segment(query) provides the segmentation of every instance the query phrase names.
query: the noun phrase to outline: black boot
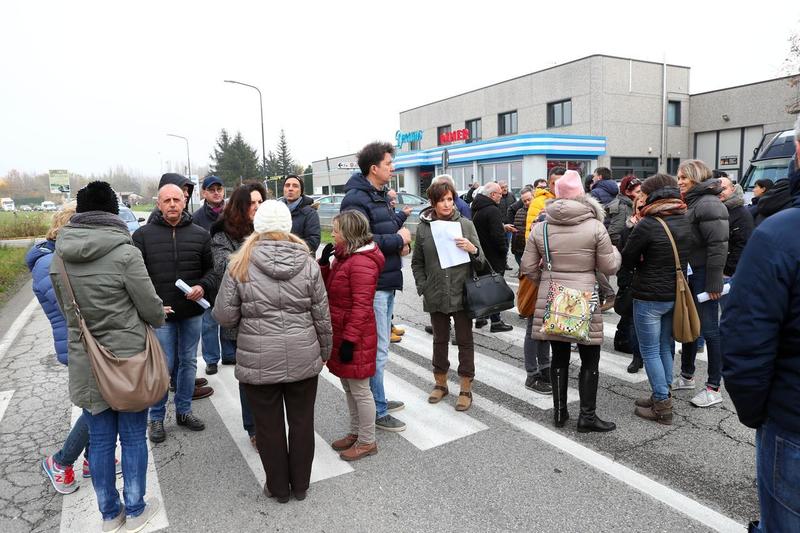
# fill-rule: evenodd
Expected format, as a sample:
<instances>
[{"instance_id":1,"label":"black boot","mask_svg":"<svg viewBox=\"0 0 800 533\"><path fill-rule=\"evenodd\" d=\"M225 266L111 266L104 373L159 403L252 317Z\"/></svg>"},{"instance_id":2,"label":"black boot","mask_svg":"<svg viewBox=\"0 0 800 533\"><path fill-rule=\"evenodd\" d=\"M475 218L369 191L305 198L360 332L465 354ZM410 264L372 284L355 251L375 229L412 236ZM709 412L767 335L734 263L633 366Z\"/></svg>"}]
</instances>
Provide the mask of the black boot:
<instances>
[{"instance_id":1,"label":"black boot","mask_svg":"<svg viewBox=\"0 0 800 533\"><path fill-rule=\"evenodd\" d=\"M550 367L552 386L552 391L554 403L554 425L557 427L563 427L569 418L567 407L567 398L568 368L560 368Z\"/></svg>"},{"instance_id":2,"label":"black boot","mask_svg":"<svg viewBox=\"0 0 800 533\"><path fill-rule=\"evenodd\" d=\"M605 432L615 430L616 426L614 423L601 420L595 413L599 374L599 371L589 371L581 367L579 378L580 413L577 425L577 431L582 433L589 432Z\"/></svg>"},{"instance_id":3,"label":"black boot","mask_svg":"<svg viewBox=\"0 0 800 533\"><path fill-rule=\"evenodd\" d=\"M627 368L627 372L633 374L637 373L641 369L643 368L643 361L640 356L634 355L631 362Z\"/></svg>"}]
</instances>

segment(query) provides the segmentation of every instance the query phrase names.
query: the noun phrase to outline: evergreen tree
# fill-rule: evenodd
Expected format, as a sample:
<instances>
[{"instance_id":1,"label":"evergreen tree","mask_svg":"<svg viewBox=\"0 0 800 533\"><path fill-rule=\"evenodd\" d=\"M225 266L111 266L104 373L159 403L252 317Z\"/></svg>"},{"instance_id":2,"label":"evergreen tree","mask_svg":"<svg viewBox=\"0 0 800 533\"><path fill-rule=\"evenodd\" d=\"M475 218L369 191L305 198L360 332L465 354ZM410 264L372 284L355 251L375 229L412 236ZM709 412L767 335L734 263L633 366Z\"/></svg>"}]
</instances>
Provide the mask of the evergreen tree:
<instances>
[{"instance_id":1,"label":"evergreen tree","mask_svg":"<svg viewBox=\"0 0 800 533\"><path fill-rule=\"evenodd\" d=\"M310 194L312 194L314 189L313 178L313 170L311 165L308 165L303 172L303 177L305 186L305 190Z\"/></svg>"},{"instance_id":2,"label":"evergreen tree","mask_svg":"<svg viewBox=\"0 0 800 533\"><path fill-rule=\"evenodd\" d=\"M279 171L277 175L285 176L292 173L293 171L294 162L293 162L285 135L284 130L281 130L275 156L277 159Z\"/></svg>"},{"instance_id":3,"label":"evergreen tree","mask_svg":"<svg viewBox=\"0 0 800 533\"><path fill-rule=\"evenodd\" d=\"M232 140L226 130L222 129L213 153L210 157L212 162L209 171L220 177L227 187L235 187L245 180L260 179L260 166L257 151L244 141L241 133L237 132Z\"/></svg>"}]
</instances>

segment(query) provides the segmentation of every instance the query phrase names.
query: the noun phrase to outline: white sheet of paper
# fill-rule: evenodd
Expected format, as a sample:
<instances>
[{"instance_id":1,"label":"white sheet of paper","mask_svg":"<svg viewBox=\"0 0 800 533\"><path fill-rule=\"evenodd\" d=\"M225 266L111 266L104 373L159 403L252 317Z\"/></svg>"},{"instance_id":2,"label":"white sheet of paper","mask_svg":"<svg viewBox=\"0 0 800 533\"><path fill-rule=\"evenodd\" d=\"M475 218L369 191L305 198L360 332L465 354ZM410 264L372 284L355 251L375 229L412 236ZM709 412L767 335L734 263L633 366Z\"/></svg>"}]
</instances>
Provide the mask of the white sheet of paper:
<instances>
[{"instance_id":1,"label":"white sheet of paper","mask_svg":"<svg viewBox=\"0 0 800 533\"><path fill-rule=\"evenodd\" d=\"M452 221L433 221L430 224L434 241L437 251L441 268L445 269L454 266L470 262L469 254L465 251L457 247L455 239L463 237L460 223Z\"/></svg>"}]
</instances>

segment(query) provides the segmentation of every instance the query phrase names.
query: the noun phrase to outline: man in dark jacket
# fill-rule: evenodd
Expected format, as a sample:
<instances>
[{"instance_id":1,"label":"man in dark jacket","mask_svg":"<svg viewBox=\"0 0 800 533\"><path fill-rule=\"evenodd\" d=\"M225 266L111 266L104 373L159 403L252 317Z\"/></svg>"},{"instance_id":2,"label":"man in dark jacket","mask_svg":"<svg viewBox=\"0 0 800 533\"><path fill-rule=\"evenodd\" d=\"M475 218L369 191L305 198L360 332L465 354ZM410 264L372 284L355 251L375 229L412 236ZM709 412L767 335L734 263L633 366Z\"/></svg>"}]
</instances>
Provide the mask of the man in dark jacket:
<instances>
[{"instance_id":1,"label":"man in dark jacket","mask_svg":"<svg viewBox=\"0 0 800 533\"><path fill-rule=\"evenodd\" d=\"M296 175L288 175L284 182L282 202L288 206L292 216L292 229L291 233L305 241L314 256L321 240L320 220L313 199L304 195L304 181Z\"/></svg>"},{"instance_id":2,"label":"man in dark jacket","mask_svg":"<svg viewBox=\"0 0 800 533\"><path fill-rule=\"evenodd\" d=\"M410 253L411 234L407 228L401 227L406 218L405 212L395 212L387 195L387 186L394 170L393 164L394 146L389 143L374 142L367 145L358 153L357 160L361 172L354 173L345 186L346 193L341 205L340 211L352 209L362 212L369 220L374 242L378 245L385 258L384 266L379 278L374 299L374 308L377 326L378 344L375 376L370 379L370 385L376 405L376 428L396 432L405 430L405 423L388 414L403 408L404 404L398 401L388 401L385 396L383 378L384 367L387 361L395 294L395 290L403 290L402 264L401 257Z\"/></svg>"},{"instance_id":3,"label":"man in dark jacket","mask_svg":"<svg viewBox=\"0 0 800 533\"><path fill-rule=\"evenodd\" d=\"M800 118L795 125L796 159L791 163L788 184L794 200L793 207L771 217L756 228L740 259L722 319L723 357L723 373L726 385L740 420L744 425L756 429L756 468L761 514L759 531L800 531L800 478L796 475L800 470L800 232L800 173L795 162L800 156Z\"/></svg>"},{"instance_id":4,"label":"man in dark jacket","mask_svg":"<svg viewBox=\"0 0 800 533\"><path fill-rule=\"evenodd\" d=\"M185 209L185 198L182 190L176 185L168 184L159 189L157 206L159 210L152 222L139 228L133 235L133 242L141 252L148 272L158 295L169 310L165 325L155 331L167 357L168 368L172 375L175 368L175 401L177 423L194 431L204 430L205 426L190 410L195 388L197 347L202 331L202 317L204 309L199 302L203 299L212 302L218 283L214 272L209 232L192 223L192 216ZM163 424L168 394L150 409L150 441L163 442L166 437ZM186 295L174 284L180 279L191 288ZM206 387L208 397L214 391Z\"/></svg>"},{"instance_id":5,"label":"man in dark jacket","mask_svg":"<svg viewBox=\"0 0 800 533\"><path fill-rule=\"evenodd\" d=\"M481 246L487 260L495 272L502 274L505 269L508 251L508 242L505 235L506 231L512 231L513 225L504 224L505 214L500 211L499 204L502 197L501 186L493 182L484 186L481 192L477 194L472 204L473 218L473 223L477 231ZM490 332L498 332L511 331L513 327L503 322L499 313L490 316L491 322ZM475 323L476 328L483 327L488 321L484 318L478 318Z\"/></svg>"},{"instance_id":6,"label":"man in dark jacket","mask_svg":"<svg viewBox=\"0 0 800 533\"><path fill-rule=\"evenodd\" d=\"M603 207L607 207L616 199L619 194L619 188L616 183L612 178L612 172L606 167L599 167L593 172L591 190L590 195L603 205ZM599 272L597 274L597 280L599 287L599 295L603 303L601 310L604 312L610 309L614 306L615 298L615 292L607 276ZM605 223L607 227L610 221L607 216Z\"/></svg>"},{"instance_id":7,"label":"man in dark jacket","mask_svg":"<svg viewBox=\"0 0 800 533\"><path fill-rule=\"evenodd\" d=\"M190 179L180 174L174 173L166 173L161 176L159 183L159 192L164 185L173 184L179 187L182 191L184 195L185 203L184 209L189 213L189 207L190 199L193 193L194 185ZM159 211L158 207L155 207L148 218L147 224L151 224Z\"/></svg>"},{"instance_id":8,"label":"man in dark jacket","mask_svg":"<svg viewBox=\"0 0 800 533\"><path fill-rule=\"evenodd\" d=\"M729 217L729 228L728 251L726 262L722 273L728 277L732 277L744 248L753 230L754 225L752 217L744 204L744 196L742 188L739 184L734 185L728 177L720 177L722 191L719 196L728 211Z\"/></svg>"},{"instance_id":9,"label":"man in dark jacket","mask_svg":"<svg viewBox=\"0 0 800 533\"><path fill-rule=\"evenodd\" d=\"M773 187L766 192L760 197L753 214L754 224L757 227L767 218L791 206L793 202L788 179L780 179L775 182Z\"/></svg>"},{"instance_id":10,"label":"man in dark jacket","mask_svg":"<svg viewBox=\"0 0 800 533\"><path fill-rule=\"evenodd\" d=\"M211 226L220 216L224 208L225 191L223 182L218 176L208 175L201 184L201 192L204 202L192 215L192 222L210 232ZM206 374L210 375L216 373L221 356L220 327L212 315L212 307L204 311L203 318L201 344L201 352L206 365Z\"/></svg>"}]
</instances>

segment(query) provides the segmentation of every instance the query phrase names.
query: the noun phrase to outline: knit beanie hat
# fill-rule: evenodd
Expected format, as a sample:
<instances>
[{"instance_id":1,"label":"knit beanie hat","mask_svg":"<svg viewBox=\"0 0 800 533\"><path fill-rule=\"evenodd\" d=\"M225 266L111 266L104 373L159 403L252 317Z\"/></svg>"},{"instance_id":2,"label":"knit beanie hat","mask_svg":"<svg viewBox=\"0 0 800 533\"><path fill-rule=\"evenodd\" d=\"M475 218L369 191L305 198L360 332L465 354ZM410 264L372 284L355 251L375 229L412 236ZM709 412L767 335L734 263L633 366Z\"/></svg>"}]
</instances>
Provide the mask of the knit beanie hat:
<instances>
[{"instance_id":1,"label":"knit beanie hat","mask_svg":"<svg viewBox=\"0 0 800 533\"><path fill-rule=\"evenodd\" d=\"M108 183L101 181L93 181L77 192L77 205L76 212L81 213L91 211L102 211L117 215L119 214L119 203L118 198L115 192Z\"/></svg>"},{"instance_id":2,"label":"knit beanie hat","mask_svg":"<svg viewBox=\"0 0 800 533\"><path fill-rule=\"evenodd\" d=\"M290 175L285 179L284 183L288 182L291 178L299 182L300 188L300 193L302 197L304 194L304 184L303 180L299 177L295 175Z\"/></svg>"},{"instance_id":3,"label":"knit beanie hat","mask_svg":"<svg viewBox=\"0 0 800 533\"><path fill-rule=\"evenodd\" d=\"M555 186L555 194L557 198L572 199L582 196L585 192L578 172L573 170L568 170L561 178L556 181Z\"/></svg>"},{"instance_id":4,"label":"knit beanie hat","mask_svg":"<svg viewBox=\"0 0 800 533\"><path fill-rule=\"evenodd\" d=\"M275 200L268 200L261 204L256 213L253 222L254 230L259 233L278 231L286 233L290 233L292 228L292 223L291 214L286 204Z\"/></svg>"}]
</instances>

